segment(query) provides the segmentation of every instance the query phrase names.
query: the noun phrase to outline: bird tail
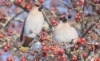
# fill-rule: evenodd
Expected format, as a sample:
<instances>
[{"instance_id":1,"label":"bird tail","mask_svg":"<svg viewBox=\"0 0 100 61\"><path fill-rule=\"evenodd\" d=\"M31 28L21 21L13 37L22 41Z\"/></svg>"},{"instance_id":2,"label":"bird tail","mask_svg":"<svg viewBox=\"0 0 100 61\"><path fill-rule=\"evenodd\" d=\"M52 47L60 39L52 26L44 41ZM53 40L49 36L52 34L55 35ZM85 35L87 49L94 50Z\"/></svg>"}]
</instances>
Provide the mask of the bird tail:
<instances>
[{"instance_id":1,"label":"bird tail","mask_svg":"<svg viewBox=\"0 0 100 61\"><path fill-rule=\"evenodd\" d=\"M24 29L24 25L20 36L20 42L22 42L23 38Z\"/></svg>"},{"instance_id":2,"label":"bird tail","mask_svg":"<svg viewBox=\"0 0 100 61\"><path fill-rule=\"evenodd\" d=\"M32 41L34 38L32 38L25 36L25 38L24 42L22 46L27 47L28 47L28 46Z\"/></svg>"}]
</instances>

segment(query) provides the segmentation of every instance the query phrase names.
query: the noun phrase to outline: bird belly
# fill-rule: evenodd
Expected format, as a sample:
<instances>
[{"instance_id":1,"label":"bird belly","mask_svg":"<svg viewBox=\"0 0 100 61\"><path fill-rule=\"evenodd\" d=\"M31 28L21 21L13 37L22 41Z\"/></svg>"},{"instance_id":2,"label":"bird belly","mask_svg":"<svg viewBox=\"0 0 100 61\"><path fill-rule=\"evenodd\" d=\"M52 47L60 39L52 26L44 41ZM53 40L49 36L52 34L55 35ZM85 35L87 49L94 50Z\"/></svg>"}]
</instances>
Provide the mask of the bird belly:
<instances>
[{"instance_id":1,"label":"bird belly","mask_svg":"<svg viewBox=\"0 0 100 61\"><path fill-rule=\"evenodd\" d=\"M55 40L59 42L65 42L69 43L74 39L77 39L78 37L77 31L76 33L73 33L76 31L72 29L68 30L68 28L65 32L65 30L61 30L57 31L57 29L54 33L54 37L53 35L54 39ZM74 32L72 32L73 30ZM75 40L75 41L76 41L77 40Z\"/></svg>"},{"instance_id":2,"label":"bird belly","mask_svg":"<svg viewBox=\"0 0 100 61\"><path fill-rule=\"evenodd\" d=\"M44 18L37 18L37 17L36 18L32 18L31 20L26 21L26 23L25 23L25 30L24 30L24 33L26 36L33 38L36 36L36 34L39 34L42 28L42 26L44 21ZM37 33L35 34L35 33Z\"/></svg>"}]
</instances>

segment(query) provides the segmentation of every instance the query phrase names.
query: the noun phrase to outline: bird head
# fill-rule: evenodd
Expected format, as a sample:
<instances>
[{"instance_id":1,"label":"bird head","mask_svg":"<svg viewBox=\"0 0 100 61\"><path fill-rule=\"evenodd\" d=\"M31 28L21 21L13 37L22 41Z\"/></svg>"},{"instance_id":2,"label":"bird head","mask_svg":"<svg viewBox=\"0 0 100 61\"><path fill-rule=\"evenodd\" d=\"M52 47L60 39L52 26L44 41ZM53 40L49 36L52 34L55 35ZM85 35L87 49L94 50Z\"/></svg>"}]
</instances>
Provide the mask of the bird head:
<instances>
[{"instance_id":1,"label":"bird head","mask_svg":"<svg viewBox=\"0 0 100 61\"><path fill-rule=\"evenodd\" d=\"M33 6L33 8L38 8L39 12L40 11L42 10L44 6L39 3L34 3Z\"/></svg>"},{"instance_id":2,"label":"bird head","mask_svg":"<svg viewBox=\"0 0 100 61\"><path fill-rule=\"evenodd\" d=\"M60 19L63 23L67 22L67 18L66 20L65 16L61 16Z\"/></svg>"}]
</instances>

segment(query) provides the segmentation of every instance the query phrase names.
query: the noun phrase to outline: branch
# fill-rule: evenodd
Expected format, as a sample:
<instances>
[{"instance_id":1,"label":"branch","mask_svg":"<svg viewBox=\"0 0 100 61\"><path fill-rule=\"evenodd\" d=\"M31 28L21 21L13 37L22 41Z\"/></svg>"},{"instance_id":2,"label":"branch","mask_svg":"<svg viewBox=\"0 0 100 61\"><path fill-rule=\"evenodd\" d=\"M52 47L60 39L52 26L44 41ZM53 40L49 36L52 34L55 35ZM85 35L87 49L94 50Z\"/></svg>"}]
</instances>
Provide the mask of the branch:
<instances>
[{"instance_id":1,"label":"branch","mask_svg":"<svg viewBox=\"0 0 100 61\"><path fill-rule=\"evenodd\" d=\"M91 25L82 36L83 37L87 34L89 30L90 30L94 27L95 23ZM96 22L98 23L100 19L100 17Z\"/></svg>"}]
</instances>

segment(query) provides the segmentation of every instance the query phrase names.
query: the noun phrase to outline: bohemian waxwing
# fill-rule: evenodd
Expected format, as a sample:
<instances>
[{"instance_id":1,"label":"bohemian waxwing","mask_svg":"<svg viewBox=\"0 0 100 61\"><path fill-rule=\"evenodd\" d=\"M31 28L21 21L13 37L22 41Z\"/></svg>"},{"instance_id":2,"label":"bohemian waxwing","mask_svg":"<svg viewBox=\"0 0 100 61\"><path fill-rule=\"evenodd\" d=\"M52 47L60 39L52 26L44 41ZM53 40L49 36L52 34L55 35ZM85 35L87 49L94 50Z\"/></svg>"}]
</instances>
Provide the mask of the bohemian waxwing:
<instances>
[{"instance_id":1,"label":"bohemian waxwing","mask_svg":"<svg viewBox=\"0 0 100 61\"><path fill-rule=\"evenodd\" d=\"M53 40L57 42L61 42L60 43L62 42L70 44L71 42L76 43L78 38L78 34L76 30L74 30L76 29L69 25L69 24L66 18L65 17L61 17L63 18L60 18L60 23L56 26L54 31L53 34Z\"/></svg>"},{"instance_id":2,"label":"bohemian waxwing","mask_svg":"<svg viewBox=\"0 0 100 61\"><path fill-rule=\"evenodd\" d=\"M28 16L25 21L24 24L21 35L20 40L21 42L23 39L23 33L25 35L24 40L24 42L22 46L21 45L21 49L26 50L28 50L28 48L27 48L30 42L34 39L36 35L40 33L44 22L44 18L42 12L41 11L43 7L43 5L40 7L38 7L34 5L32 8L33 9L29 12Z\"/></svg>"}]
</instances>

